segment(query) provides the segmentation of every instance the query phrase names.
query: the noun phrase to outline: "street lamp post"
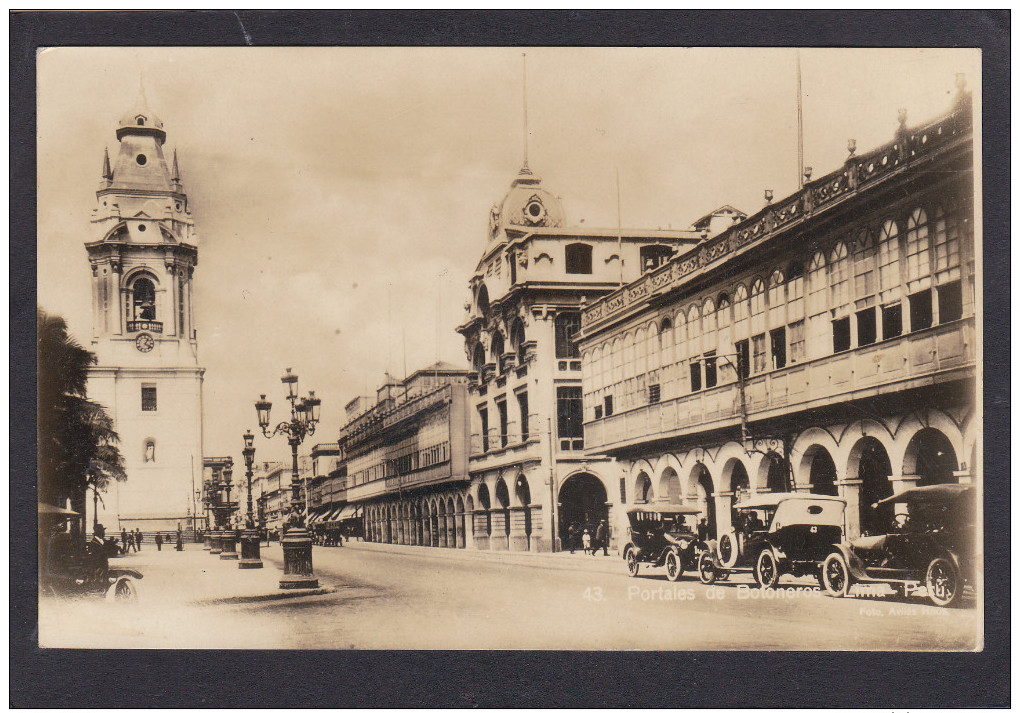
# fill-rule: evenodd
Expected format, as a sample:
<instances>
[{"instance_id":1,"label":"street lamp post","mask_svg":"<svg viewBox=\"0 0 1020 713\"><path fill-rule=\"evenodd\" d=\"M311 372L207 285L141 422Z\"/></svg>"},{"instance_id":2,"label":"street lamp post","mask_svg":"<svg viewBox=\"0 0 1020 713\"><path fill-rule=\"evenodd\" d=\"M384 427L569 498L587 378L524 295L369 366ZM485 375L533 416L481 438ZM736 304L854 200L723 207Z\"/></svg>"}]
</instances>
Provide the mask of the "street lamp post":
<instances>
[{"instance_id":1,"label":"street lamp post","mask_svg":"<svg viewBox=\"0 0 1020 713\"><path fill-rule=\"evenodd\" d=\"M286 525L286 531L281 540L284 557L284 574L280 581L280 589L318 588L318 581L313 572L311 540L306 530L300 494L301 486L298 470L298 447L307 435L313 434L319 418L320 399L316 398L312 390L307 397L298 397L298 376L288 368L281 380L287 387L291 411L290 421L283 421L270 430L270 413L272 405L263 393L255 404L259 425L265 437L269 438L281 433L285 433L292 451L291 512Z\"/></svg>"},{"instance_id":2,"label":"street lamp post","mask_svg":"<svg viewBox=\"0 0 1020 713\"><path fill-rule=\"evenodd\" d=\"M222 537L220 529L221 525L221 495L220 472L219 467L214 466L212 470L212 476L210 481L208 490L210 507L212 511L213 521L210 533L210 555L219 555L222 551Z\"/></svg>"},{"instance_id":3,"label":"street lamp post","mask_svg":"<svg viewBox=\"0 0 1020 713\"><path fill-rule=\"evenodd\" d=\"M236 548L237 537L232 520L232 505L230 495L232 487L232 469L231 465L227 465L224 470L224 475L226 495L226 501L224 509L224 528L222 536L220 559L238 560L238 555Z\"/></svg>"},{"instance_id":4,"label":"street lamp post","mask_svg":"<svg viewBox=\"0 0 1020 713\"><path fill-rule=\"evenodd\" d=\"M243 436L245 446L242 451L246 467L247 493L247 511L246 528L242 535L241 542L241 558L238 563L239 569L259 569L264 566L260 558L260 538L255 526L251 488L252 488L253 467L255 451L253 444L254 436L249 429Z\"/></svg>"}]
</instances>

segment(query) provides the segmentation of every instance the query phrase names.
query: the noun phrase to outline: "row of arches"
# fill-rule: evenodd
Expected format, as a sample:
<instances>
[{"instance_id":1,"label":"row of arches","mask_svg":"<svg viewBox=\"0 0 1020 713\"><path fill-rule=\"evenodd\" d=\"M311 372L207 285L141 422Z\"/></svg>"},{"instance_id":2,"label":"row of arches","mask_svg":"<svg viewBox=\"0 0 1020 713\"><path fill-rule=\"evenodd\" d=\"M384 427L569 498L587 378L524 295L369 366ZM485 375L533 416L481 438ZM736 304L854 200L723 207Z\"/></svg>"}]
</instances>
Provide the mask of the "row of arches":
<instances>
[{"instance_id":1,"label":"row of arches","mask_svg":"<svg viewBox=\"0 0 1020 713\"><path fill-rule=\"evenodd\" d=\"M929 412L921 419L911 415L898 423L869 420L825 429L810 428L793 440L788 463L778 451L749 453L734 441L712 450L699 448L632 462L628 482L635 502L698 503L712 533L720 532L730 525L728 513L721 510L725 503L733 504L754 493L797 491L840 496L848 501L848 531L852 534L882 530L893 513L886 507L872 507L879 501L912 486L956 482L973 468L977 445L973 425L962 428L947 413Z\"/></svg>"},{"instance_id":2,"label":"row of arches","mask_svg":"<svg viewBox=\"0 0 1020 713\"><path fill-rule=\"evenodd\" d=\"M455 548L465 548L473 533L473 517L474 503L471 496L460 493L451 493L443 495L434 495L403 501L369 504L364 512L366 540L383 543Z\"/></svg>"}]
</instances>

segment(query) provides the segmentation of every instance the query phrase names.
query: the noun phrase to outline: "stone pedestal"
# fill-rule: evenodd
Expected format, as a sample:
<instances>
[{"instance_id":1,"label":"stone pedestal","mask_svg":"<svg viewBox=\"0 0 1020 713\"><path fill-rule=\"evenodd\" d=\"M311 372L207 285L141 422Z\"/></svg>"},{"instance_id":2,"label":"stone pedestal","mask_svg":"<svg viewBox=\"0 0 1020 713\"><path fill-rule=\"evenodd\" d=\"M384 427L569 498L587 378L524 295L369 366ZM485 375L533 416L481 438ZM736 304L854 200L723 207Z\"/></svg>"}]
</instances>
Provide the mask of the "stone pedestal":
<instances>
[{"instance_id":1,"label":"stone pedestal","mask_svg":"<svg viewBox=\"0 0 1020 713\"><path fill-rule=\"evenodd\" d=\"M238 562L239 569L258 569L263 568L263 563L260 558L260 539L256 530L252 529L244 530L241 539L241 557Z\"/></svg>"},{"instance_id":2,"label":"stone pedestal","mask_svg":"<svg viewBox=\"0 0 1020 713\"><path fill-rule=\"evenodd\" d=\"M238 559L238 554L236 548L237 537L234 531L230 529L223 531L221 538L221 546L220 559L230 560L234 560Z\"/></svg>"},{"instance_id":3,"label":"stone pedestal","mask_svg":"<svg viewBox=\"0 0 1020 713\"><path fill-rule=\"evenodd\" d=\"M221 542L222 534L220 531L216 530L211 532L209 536L210 546L210 554L215 555L221 554L222 550Z\"/></svg>"},{"instance_id":4,"label":"stone pedestal","mask_svg":"<svg viewBox=\"0 0 1020 713\"><path fill-rule=\"evenodd\" d=\"M284 574L279 583L280 589L311 589L318 588L318 581L314 574L312 564L312 549L311 540L304 528L298 527L291 527L281 541L284 558Z\"/></svg>"},{"instance_id":5,"label":"stone pedestal","mask_svg":"<svg viewBox=\"0 0 1020 713\"><path fill-rule=\"evenodd\" d=\"M210 536L208 532L200 534L201 541L203 546L202 549L208 552L211 548L210 540Z\"/></svg>"}]
</instances>

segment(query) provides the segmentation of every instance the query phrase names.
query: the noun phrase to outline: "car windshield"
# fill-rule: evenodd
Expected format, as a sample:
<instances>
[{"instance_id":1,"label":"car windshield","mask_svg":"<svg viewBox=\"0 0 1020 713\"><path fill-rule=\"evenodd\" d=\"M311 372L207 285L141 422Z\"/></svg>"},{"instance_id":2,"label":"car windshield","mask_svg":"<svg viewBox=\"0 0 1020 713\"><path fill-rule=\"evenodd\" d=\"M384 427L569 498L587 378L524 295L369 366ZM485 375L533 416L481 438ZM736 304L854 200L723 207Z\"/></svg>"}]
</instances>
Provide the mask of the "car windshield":
<instances>
[{"instance_id":1,"label":"car windshield","mask_svg":"<svg viewBox=\"0 0 1020 713\"><path fill-rule=\"evenodd\" d=\"M740 512L741 523L745 531L759 531L768 530L775 508L754 508L742 509Z\"/></svg>"}]
</instances>

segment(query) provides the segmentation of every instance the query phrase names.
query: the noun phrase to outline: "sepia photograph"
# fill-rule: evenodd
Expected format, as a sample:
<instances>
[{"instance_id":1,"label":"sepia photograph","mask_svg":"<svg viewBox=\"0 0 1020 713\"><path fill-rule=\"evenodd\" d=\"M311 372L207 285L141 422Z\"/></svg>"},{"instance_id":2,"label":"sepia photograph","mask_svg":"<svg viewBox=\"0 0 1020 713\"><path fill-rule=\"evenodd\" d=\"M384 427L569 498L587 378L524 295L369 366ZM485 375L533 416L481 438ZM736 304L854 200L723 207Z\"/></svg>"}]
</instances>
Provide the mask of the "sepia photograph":
<instances>
[{"instance_id":1,"label":"sepia photograph","mask_svg":"<svg viewBox=\"0 0 1020 713\"><path fill-rule=\"evenodd\" d=\"M840 651L980 652L985 648L983 515L982 56L980 48L662 47L62 47L40 48L37 59L38 646L44 649L712 651Z\"/></svg>"}]
</instances>

